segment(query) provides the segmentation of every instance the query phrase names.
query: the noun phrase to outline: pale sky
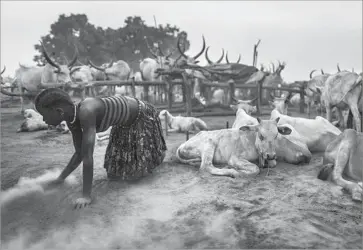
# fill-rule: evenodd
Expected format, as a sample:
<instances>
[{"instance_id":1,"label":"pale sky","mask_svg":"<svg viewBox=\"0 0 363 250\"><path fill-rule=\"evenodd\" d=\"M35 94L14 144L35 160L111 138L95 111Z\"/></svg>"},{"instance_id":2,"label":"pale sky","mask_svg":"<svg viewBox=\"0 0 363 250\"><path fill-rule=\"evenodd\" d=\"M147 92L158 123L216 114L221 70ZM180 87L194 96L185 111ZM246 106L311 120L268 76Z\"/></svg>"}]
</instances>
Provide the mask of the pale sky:
<instances>
[{"instance_id":1,"label":"pale sky","mask_svg":"<svg viewBox=\"0 0 363 250\"><path fill-rule=\"evenodd\" d=\"M362 1L232 1L123 1L5 1L1 0L1 70L5 64L7 69L4 76L9 75L13 76L19 62L29 65L35 65L32 59L36 52L33 46L39 41L40 37L49 33L51 24L57 20L60 14L86 14L90 22L96 26L116 28L123 26L126 17L135 15L140 16L149 25L154 25L153 14L159 24L171 23L186 31L191 44L190 50L186 53L194 55L201 50L202 42L202 34L204 34L209 51L209 55L212 60L216 60L220 57L222 48L229 51L229 61L236 61L239 53L242 55L241 63L252 65L253 51L253 45L261 38L261 43L259 47L258 68L261 62L266 65L270 62L285 61L287 64L282 74L284 81L307 80L310 70L322 68L326 72L336 72L336 64L340 63L340 68L350 70L354 68L356 72L362 72ZM204 54L200 59L203 66L205 62Z\"/></svg>"}]
</instances>

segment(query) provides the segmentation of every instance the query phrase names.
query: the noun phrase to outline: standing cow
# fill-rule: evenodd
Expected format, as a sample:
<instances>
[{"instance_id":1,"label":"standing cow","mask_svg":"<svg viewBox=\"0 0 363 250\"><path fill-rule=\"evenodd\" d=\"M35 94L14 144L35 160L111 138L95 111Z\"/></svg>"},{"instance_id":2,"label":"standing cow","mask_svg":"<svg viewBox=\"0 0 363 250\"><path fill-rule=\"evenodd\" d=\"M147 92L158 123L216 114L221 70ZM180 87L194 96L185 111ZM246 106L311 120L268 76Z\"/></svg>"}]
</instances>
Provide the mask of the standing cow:
<instances>
[{"instance_id":1,"label":"standing cow","mask_svg":"<svg viewBox=\"0 0 363 250\"><path fill-rule=\"evenodd\" d=\"M131 70L129 66L125 61L121 60L116 61L115 64L112 60L108 65L106 64L100 65L102 66L97 66L94 64L89 60L88 59L88 63L95 69L101 72L102 75L104 76L105 80L118 81L124 81L128 80L130 76ZM116 91L116 90L115 86L108 86L109 94L110 95L114 95ZM100 77L100 75L96 75L96 79ZM127 87L126 90L126 95L129 89ZM94 74L100 74L98 73L94 72L96 73Z\"/></svg>"},{"instance_id":2,"label":"standing cow","mask_svg":"<svg viewBox=\"0 0 363 250\"><path fill-rule=\"evenodd\" d=\"M20 65L20 68L16 70L15 74L15 78L17 82L20 91L21 109L21 113L24 113L24 109L23 98L25 90L31 93L35 94L44 88L55 87L70 87L72 82L70 75L72 66L77 60L78 53L77 49L72 60L66 65L62 65L58 64L50 58L42 42L40 42L43 50L43 55L48 63L43 66L37 67L34 66L28 67Z\"/></svg>"},{"instance_id":3,"label":"standing cow","mask_svg":"<svg viewBox=\"0 0 363 250\"><path fill-rule=\"evenodd\" d=\"M248 80L247 79L246 84L254 83L261 84L261 86L268 86L277 87L283 83L283 78L282 80L281 73L283 69L284 69L286 65L284 62L282 63L279 62L279 65L276 70L272 72L266 71L262 68L256 72L252 74ZM263 89L262 92L262 100L266 103L261 103L264 104L268 104L268 101L272 101L271 97L267 94L272 90Z\"/></svg>"},{"instance_id":4,"label":"standing cow","mask_svg":"<svg viewBox=\"0 0 363 250\"><path fill-rule=\"evenodd\" d=\"M341 128L345 128L344 118L342 111L349 109L352 114L354 118L356 129L357 131L361 131L361 119L359 111L358 104L360 102L362 89L362 75L358 75L357 73L346 71L342 71L328 77L325 84L324 88L320 89L318 88L317 90L320 94L326 108L326 113L327 119L330 123L332 120L332 108L335 106L339 116L339 124Z\"/></svg>"}]
</instances>

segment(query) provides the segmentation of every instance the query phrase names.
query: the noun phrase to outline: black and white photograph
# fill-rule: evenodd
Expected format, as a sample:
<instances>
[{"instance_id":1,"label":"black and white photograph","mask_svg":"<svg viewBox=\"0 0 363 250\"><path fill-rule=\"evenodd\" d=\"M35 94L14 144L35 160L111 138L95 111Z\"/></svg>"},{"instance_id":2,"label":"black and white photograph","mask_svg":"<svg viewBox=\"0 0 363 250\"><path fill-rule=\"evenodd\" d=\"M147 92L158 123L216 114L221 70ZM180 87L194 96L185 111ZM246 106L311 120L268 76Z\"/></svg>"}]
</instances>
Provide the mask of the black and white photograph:
<instances>
[{"instance_id":1,"label":"black and white photograph","mask_svg":"<svg viewBox=\"0 0 363 250\"><path fill-rule=\"evenodd\" d=\"M1 221L1 250L127 249L363 249L362 201L363 197L363 78L362 59L363 55L362 24L363 1L187 1L19 1L1 0L1 49L0 60L1 188L0 199Z\"/></svg>"}]
</instances>

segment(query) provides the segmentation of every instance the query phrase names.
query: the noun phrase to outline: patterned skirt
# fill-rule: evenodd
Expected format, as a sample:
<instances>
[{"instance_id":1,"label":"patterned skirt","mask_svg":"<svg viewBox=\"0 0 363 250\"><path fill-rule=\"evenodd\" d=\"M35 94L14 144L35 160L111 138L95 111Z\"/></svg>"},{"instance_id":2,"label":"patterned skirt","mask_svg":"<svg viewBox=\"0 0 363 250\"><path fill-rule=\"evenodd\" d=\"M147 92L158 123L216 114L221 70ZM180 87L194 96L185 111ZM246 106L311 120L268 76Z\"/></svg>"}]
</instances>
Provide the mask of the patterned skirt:
<instances>
[{"instance_id":1,"label":"patterned skirt","mask_svg":"<svg viewBox=\"0 0 363 250\"><path fill-rule=\"evenodd\" d=\"M120 125L114 125L111 130L109 139L109 143L106 150L104 164L109 179L121 179L125 180L136 179L152 172L152 170L163 162L167 148L164 138L160 119L159 118L159 112L151 105L145 102L145 105L139 107L139 114L138 116L131 126L127 127Z\"/></svg>"}]
</instances>

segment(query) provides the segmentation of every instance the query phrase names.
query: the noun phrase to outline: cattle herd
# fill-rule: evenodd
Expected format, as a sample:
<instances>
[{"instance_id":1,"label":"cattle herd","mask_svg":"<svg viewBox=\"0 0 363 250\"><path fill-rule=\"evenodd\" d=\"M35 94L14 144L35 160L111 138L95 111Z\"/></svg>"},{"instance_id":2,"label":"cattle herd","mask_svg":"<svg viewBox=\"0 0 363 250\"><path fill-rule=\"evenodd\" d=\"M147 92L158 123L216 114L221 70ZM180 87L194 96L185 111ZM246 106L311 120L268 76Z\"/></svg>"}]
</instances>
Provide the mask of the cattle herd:
<instances>
[{"instance_id":1,"label":"cattle herd","mask_svg":"<svg viewBox=\"0 0 363 250\"><path fill-rule=\"evenodd\" d=\"M300 95L283 90L278 97L266 90L261 97L267 99L273 107L269 120L265 120L251 116L257 109L252 104L255 100L234 100L235 104L229 106L237 112L232 128L216 130L209 130L207 125L203 120L194 117L172 116L168 110L160 110L160 118L166 121L170 132L186 132L199 131L196 135L180 145L176 152L176 158L182 163L200 166L200 171L206 171L213 175L237 177L238 176L258 174L263 167L275 167L278 160L293 164L308 163L312 157L312 153L324 152L324 166L317 177L324 180L330 178L338 185L350 191L353 200L362 200L363 137L362 130L362 73L340 69L338 64L336 73L327 73L322 70L314 76L315 70L311 72L307 80L297 81L290 86L304 87L305 100L309 113L311 107L316 107L326 114L326 118L319 116L313 119L288 116L287 111L289 105L299 105ZM176 48L181 56L175 59L171 57L175 50L165 55L159 43L157 54L148 46L153 57L144 59L140 63L140 71L133 72L126 61L121 60L108 62L98 66L88 60L88 65L75 66L78 61L76 52L71 62L60 64L50 57L42 44L43 54L47 62L46 65L30 67L19 64L12 83L1 83L1 93L9 95L20 95L21 102L21 111L24 115L25 120L17 132L50 129L44 122L40 114L31 109L24 109L23 97L49 87L61 87L73 95L75 89L81 90L82 100L87 96L114 95L126 95L130 93L129 87L97 86L89 88L91 82L105 80L123 81L131 79L135 81L158 81L162 78L157 69L166 69L181 68L197 82L201 80L211 80L208 76L215 75L211 67L232 68L241 67L249 72L245 84L260 83L265 86L272 86L284 84L281 74L286 65L279 62L278 67L266 70L262 65L260 69L240 64L240 56L236 63L230 63L226 52L226 63L222 63L225 53L222 49L222 55L215 63L209 58L204 35L202 50L194 56L185 55L178 39ZM201 91L195 88L191 94L202 102L221 102L228 97L220 88L213 88L212 100L206 100ZM204 68L198 65L198 58L204 53L210 69ZM19 87L20 94L11 93L5 90L6 84ZM135 97L143 99L143 87L136 87ZM63 133L69 132L66 124L62 123L56 128ZM98 140L108 139L109 130L97 135ZM332 111L336 112L338 121L332 122ZM234 95L239 99L243 94L236 90ZM156 87L150 87L149 92L161 91ZM180 95L180 89L175 89L174 98ZM230 80L221 74L217 80ZM213 164L224 164L225 168L217 168ZM343 179L343 172L350 180ZM342 114L348 112L347 118ZM249 96L248 91L244 96Z\"/></svg>"}]
</instances>

